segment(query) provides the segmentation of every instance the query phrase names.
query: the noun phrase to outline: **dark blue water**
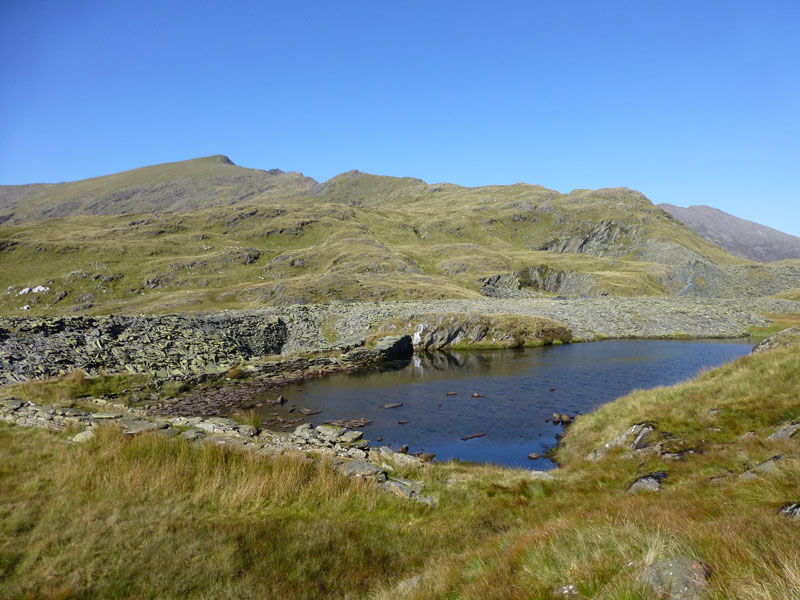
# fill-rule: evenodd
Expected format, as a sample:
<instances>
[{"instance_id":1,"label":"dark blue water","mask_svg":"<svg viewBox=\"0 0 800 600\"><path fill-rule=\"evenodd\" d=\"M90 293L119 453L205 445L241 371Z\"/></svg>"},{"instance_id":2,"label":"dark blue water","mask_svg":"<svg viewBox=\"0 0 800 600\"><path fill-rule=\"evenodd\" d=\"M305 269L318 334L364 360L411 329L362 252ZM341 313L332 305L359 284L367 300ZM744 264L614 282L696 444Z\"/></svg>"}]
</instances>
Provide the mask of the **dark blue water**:
<instances>
[{"instance_id":1,"label":"dark blue water","mask_svg":"<svg viewBox=\"0 0 800 600\"><path fill-rule=\"evenodd\" d=\"M315 425L334 419L363 417L373 422L362 430L366 439L396 448L407 443L412 451L433 452L439 461L451 458L541 469L554 467L548 459L528 460L529 452L541 453L554 445L561 427L545 421L555 412L571 415L586 413L633 390L673 384L697 375L702 369L714 367L748 353L753 346L740 341L673 341L621 340L519 350L479 351L418 357L387 370L351 375L334 375L286 387L282 393L296 406L323 411L310 419ZM462 442L461 437L483 432L487 435ZM384 409L382 404L403 402L400 408ZM458 396L447 396L446 392L457 392Z\"/></svg>"}]
</instances>

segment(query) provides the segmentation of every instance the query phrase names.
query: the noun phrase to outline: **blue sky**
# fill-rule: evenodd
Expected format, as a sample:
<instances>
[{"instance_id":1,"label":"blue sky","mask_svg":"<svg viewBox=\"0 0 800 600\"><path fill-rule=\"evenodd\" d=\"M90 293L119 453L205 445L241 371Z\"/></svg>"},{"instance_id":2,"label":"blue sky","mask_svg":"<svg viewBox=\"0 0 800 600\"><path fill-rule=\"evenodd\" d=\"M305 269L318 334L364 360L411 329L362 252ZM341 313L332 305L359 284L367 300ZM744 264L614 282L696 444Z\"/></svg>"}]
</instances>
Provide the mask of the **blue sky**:
<instances>
[{"instance_id":1,"label":"blue sky","mask_svg":"<svg viewBox=\"0 0 800 600\"><path fill-rule=\"evenodd\" d=\"M641 0L623 1L440 1L238 2L178 1L0 0L0 184L73 180L161 162L222 153L244 167L294 169L322 181L348 169L471 185L529 182L557 189L627 186L642 191L656 203L707 204L800 236L800 1L754 1Z\"/></svg>"}]
</instances>

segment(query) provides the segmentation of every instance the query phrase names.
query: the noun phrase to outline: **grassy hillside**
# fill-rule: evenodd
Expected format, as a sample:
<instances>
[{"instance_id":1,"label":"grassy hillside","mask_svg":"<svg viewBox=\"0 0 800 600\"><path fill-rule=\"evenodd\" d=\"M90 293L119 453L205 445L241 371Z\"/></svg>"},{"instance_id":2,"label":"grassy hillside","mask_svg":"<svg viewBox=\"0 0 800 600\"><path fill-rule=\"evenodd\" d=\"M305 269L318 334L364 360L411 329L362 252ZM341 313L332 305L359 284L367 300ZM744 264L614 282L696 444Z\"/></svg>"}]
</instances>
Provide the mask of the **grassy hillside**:
<instances>
[{"instance_id":1,"label":"grassy hillside","mask_svg":"<svg viewBox=\"0 0 800 600\"><path fill-rule=\"evenodd\" d=\"M651 563L682 554L707 563L712 569L707 599L798 600L800 587L799 521L779 512L782 507L800 500L800 449L797 438L770 439L776 427L800 419L800 340L795 334L766 352L751 355L676 386L634 393L574 421L556 456L563 466L553 477L539 478L518 470L450 462L404 473L422 479L437 501L433 509L384 494L369 483L360 484L341 478L325 465L315 466L297 457L270 458L241 454L214 445L192 445L155 436L130 438L108 428L85 445L67 443L62 435L0 425L0 596L7 598L357 598L503 600L562 597L557 590L570 585L583 598L657 600L640 582L641 573ZM620 446L594 462L584 457L638 422L655 427L637 453ZM663 471L661 491L628 493L628 488L639 476ZM769 470L747 480L738 476L776 455L783 457Z\"/></svg>"},{"instance_id":2,"label":"grassy hillside","mask_svg":"<svg viewBox=\"0 0 800 600\"><path fill-rule=\"evenodd\" d=\"M224 155L215 156L145 167L110 175L67 183L18 186L0 186L0 220L13 224L76 215L101 215L135 213L187 212L201 208L238 204L254 196L269 197L273 194L282 197L315 187L317 182L298 173L285 173L277 169L268 171L238 167Z\"/></svg>"},{"instance_id":3,"label":"grassy hillside","mask_svg":"<svg viewBox=\"0 0 800 600\"><path fill-rule=\"evenodd\" d=\"M0 214L13 215L0 225L0 312L16 314L71 312L178 311L316 302L332 299L419 299L476 297L480 295L658 295L678 293L690 283L689 293L704 295L770 294L800 285L800 269L787 262L766 266L734 258L690 231L639 193L627 189L579 190L566 194L527 184L466 188L449 184L429 185L417 179L384 177L349 171L321 185L299 174L245 169L217 156L150 167L74 183L0 188Z\"/></svg>"}]
</instances>

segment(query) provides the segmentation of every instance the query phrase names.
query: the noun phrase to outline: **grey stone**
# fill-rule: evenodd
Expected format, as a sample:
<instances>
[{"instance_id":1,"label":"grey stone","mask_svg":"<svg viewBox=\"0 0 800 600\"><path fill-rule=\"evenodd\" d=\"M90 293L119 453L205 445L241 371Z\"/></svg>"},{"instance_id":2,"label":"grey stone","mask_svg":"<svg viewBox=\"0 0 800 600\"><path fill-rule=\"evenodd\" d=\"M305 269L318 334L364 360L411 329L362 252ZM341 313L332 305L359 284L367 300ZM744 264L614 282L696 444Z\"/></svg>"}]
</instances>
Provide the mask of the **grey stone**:
<instances>
[{"instance_id":1,"label":"grey stone","mask_svg":"<svg viewBox=\"0 0 800 600\"><path fill-rule=\"evenodd\" d=\"M651 433L655 431L655 428L650 426L643 427L634 440L631 445L631 450L640 450L644 448L647 444L647 436Z\"/></svg>"},{"instance_id":2,"label":"grey stone","mask_svg":"<svg viewBox=\"0 0 800 600\"><path fill-rule=\"evenodd\" d=\"M95 437L95 433L92 429L88 429L79 433L72 437L72 441L80 443L87 442Z\"/></svg>"},{"instance_id":3,"label":"grey stone","mask_svg":"<svg viewBox=\"0 0 800 600\"><path fill-rule=\"evenodd\" d=\"M409 357L413 354L412 338L408 335L401 336L385 337L377 341L374 346L374 350L379 353L382 359L391 360Z\"/></svg>"},{"instance_id":4,"label":"grey stone","mask_svg":"<svg viewBox=\"0 0 800 600\"><path fill-rule=\"evenodd\" d=\"M649 492L659 492L661 488L661 480L666 477L666 473L662 472L658 472L639 477L628 489L628 493Z\"/></svg>"},{"instance_id":5,"label":"grey stone","mask_svg":"<svg viewBox=\"0 0 800 600\"><path fill-rule=\"evenodd\" d=\"M774 474L778 469L778 465L783 458L782 455L777 455L742 473L739 477L740 479L747 480L752 480L762 475Z\"/></svg>"},{"instance_id":6,"label":"grey stone","mask_svg":"<svg viewBox=\"0 0 800 600\"><path fill-rule=\"evenodd\" d=\"M776 427L775 431L767 438L773 440L777 439L780 440L784 440L793 438L798 431L800 431L800 423L791 423L793 424L784 425L777 428Z\"/></svg>"},{"instance_id":7,"label":"grey stone","mask_svg":"<svg viewBox=\"0 0 800 600\"><path fill-rule=\"evenodd\" d=\"M294 431L294 435L302 437L310 437L315 435L313 427L310 423L306 423L298 426Z\"/></svg>"},{"instance_id":8,"label":"grey stone","mask_svg":"<svg viewBox=\"0 0 800 600\"><path fill-rule=\"evenodd\" d=\"M361 440L363 436L362 432L355 430L347 431L339 436L337 441L341 443L349 443L351 444Z\"/></svg>"},{"instance_id":9,"label":"grey stone","mask_svg":"<svg viewBox=\"0 0 800 600\"><path fill-rule=\"evenodd\" d=\"M123 420L123 433L127 435L135 435L143 433L152 432L160 429L164 429L170 426L166 423L162 423L150 421L138 420L127 420Z\"/></svg>"},{"instance_id":10,"label":"grey stone","mask_svg":"<svg viewBox=\"0 0 800 600\"><path fill-rule=\"evenodd\" d=\"M251 425L247 424L242 424L238 426L238 430L240 434L249 437L254 437L257 433L256 428Z\"/></svg>"},{"instance_id":11,"label":"grey stone","mask_svg":"<svg viewBox=\"0 0 800 600\"><path fill-rule=\"evenodd\" d=\"M101 412L99 413L93 413L90 415L93 420L109 420L118 419L124 416L118 413Z\"/></svg>"},{"instance_id":12,"label":"grey stone","mask_svg":"<svg viewBox=\"0 0 800 600\"><path fill-rule=\"evenodd\" d=\"M11 411L15 411L22 407L28 403L15 398L0 400L0 406L4 407Z\"/></svg>"},{"instance_id":13,"label":"grey stone","mask_svg":"<svg viewBox=\"0 0 800 600\"><path fill-rule=\"evenodd\" d=\"M647 426L644 424L635 424L627 430L611 440L605 443L600 447L589 453L585 458L588 460L593 461L598 460L607 454L607 452L613 449L627 445L630 438L638 436Z\"/></svg>"},{"instance_id":14,"label":"grey stone","mask_svg":"<svg viewBox=\"0 0 800 600\"><path fill-rule=\"evenodd\" d=\"M333 425L324 424L316 427L316 431L318 435L322 438L326 440L332 441L337 440L348 431L346 428Z\"/></svg>"},{"instance_id":15,"label":"grey stone","mask_svg":"<svg viewBox=\"0 0 800 600\"><path fill-rule=\"evenodd\" d=\"M792 503L784 505L780 510L779 513L792 519L800 522L800 502L797 503Z\"/></svg>"},{"instance_id":16,"label":"grey stone","mask_svg":"<svg viewBox=\"0 0 800 600\"><path fill-rule=\"evenodd\" d=\"M358 460L347 460L335 464L336 470L346 476L365 479L373 479L382 482L386 480L386 475L384 471L375 465L366 461Z\"/></svg>"},{"instance_id":17,"label":"grey stone","mask_svg":"<svg viewBox=\"0 0 800 600\"><path fill-rule=\"evenodd\" d=\"M186 439L190 441L196 441L205 437L206 437L206 432L200 429L193 429L191 430L185 431L181 433L181 437Z\"/></svg>"},{"instance_id":18,"label":"grey stone","mask_svg":"<svg viewBox=\"0 0 800 600\"><path fill-rule=\"evenodd\" d=\"M704 563L688 557L676 557L655 563L646 568L641 575L641 581L658 597L666 597L670 600L695 600L699 599L708 585L708 581L711 575L711 568Z\"/></svg>"}]
</instances>

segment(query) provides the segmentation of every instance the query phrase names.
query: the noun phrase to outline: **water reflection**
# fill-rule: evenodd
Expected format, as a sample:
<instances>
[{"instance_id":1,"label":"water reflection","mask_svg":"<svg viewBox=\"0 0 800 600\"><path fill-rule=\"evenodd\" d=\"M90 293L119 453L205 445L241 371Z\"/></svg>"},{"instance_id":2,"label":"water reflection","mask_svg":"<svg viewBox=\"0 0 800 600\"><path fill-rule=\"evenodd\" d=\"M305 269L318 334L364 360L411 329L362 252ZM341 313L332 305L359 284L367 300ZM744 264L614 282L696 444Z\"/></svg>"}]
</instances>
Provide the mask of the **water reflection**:
<instances>
[{"instance_id":1,"label":"water reflection","mask_svg":"<svg viewBox=\"0 0 800 600\"><path fill-rule=\"evenodd\" d=\"M545 421L555 412L570 414L585 413L632 390L672 384L696 375L701 369L713 367L748 353L752 346L741 341L687 341L621 340L519 350L456 352L414 356L411 360L391 364L381 370L348 375L335 375L286 387L282 392L295 406L323 412L312 417L315 424L334 419L365 417L373 422L363 430L367 439L383 438L383 443L396 447L407 443L413 451L434 452L439 459L455 458L545 469L554 466L547 460L527 461L529 452L542 453L554 444L559 428ZM464 442L460 438L481 432L487 435ZM386 403L403 403L400 408L382 409Z\"/></svg>"}]
</instances>

